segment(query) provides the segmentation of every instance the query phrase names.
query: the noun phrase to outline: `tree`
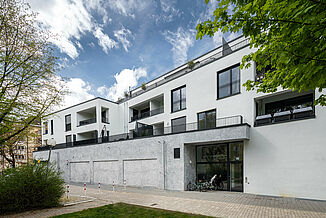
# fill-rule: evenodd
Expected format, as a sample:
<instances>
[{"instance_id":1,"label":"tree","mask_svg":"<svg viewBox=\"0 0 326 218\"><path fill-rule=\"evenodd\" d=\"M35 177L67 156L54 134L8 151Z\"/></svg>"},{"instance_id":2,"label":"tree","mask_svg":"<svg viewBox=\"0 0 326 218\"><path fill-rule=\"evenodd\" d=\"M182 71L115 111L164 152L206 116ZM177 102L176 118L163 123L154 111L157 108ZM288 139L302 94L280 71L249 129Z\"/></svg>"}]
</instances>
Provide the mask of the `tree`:
<instances>
[{"instance_id":1,"label":"tree","mask_svg":"<svg viewBox=\"0 0 326 218\"><path fill-rule=\"evenodd\" d=\"M55 106L60 103L65 92L64 84L61 80L55 73L58 67L52 46L49 41L51 34L39 28L36 21L36 14L30 11L30 7L27 4L13 0L0 0L0 98L0 150L6 145L10 144L10 141L15 140L32 124L37 120L42 119Z\"/></svg>"},{"instance_id":2,"label":"tree","mask_svg":"<svg viewBox=\"0 0 326 218\"><path fill-rule=\"evenodd\" d=\"M242 31L243 35L251 40L250 46L255 48L257 51L245 56L242 60L241 67L248 67L253 60L257 63L257 71L262 71L268 69L262 82L248 81L243 85L249 90L257 89L258 92L275 92L278 87L295 90L300 92L306 90L313 90L317 89L320 93L326 86L326 2L322 0L221 0L218 7L213 13L215 19L205 21L197 25L197 38L201 39L206 35L212 37L216 31L229 32L237 32ZM315 103L326 106L326 95L321 93ZM205 0L207 4L210 0Z\"/></svg>"}]
</instances>

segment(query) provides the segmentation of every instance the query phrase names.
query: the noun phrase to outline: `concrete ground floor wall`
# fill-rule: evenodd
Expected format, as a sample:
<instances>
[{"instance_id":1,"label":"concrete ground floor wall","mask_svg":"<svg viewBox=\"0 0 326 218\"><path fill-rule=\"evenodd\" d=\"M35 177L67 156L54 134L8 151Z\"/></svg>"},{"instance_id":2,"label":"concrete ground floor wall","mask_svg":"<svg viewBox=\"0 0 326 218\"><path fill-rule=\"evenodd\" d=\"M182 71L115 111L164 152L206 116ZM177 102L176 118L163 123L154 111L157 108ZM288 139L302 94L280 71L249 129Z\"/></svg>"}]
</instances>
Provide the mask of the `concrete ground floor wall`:
<instances>
[{"instance_id":1,"label":"concrete ground floor wall","mask_svg":"<svg viewBox=\"0 0 326 218\"><path fill-rule=\"evenodd\" d=\"M249 140L249 125L243 125L231 127L199 131L136 139L84 146L56 149L52 150L51 158L51 162L56 162L59 169L63 171L64 179L68 182L78 182L112 184L123 185L125 180L128 186L149 187L153 187L170 190L185 190L189 181L195 182L196 176L196 167L195 146L199 143L211 143L220 141L239 140ZM40 159L47 160L49 151L39 151L34 153L34 159ZM180 157L175 158L174 153L174 149L180 149Z\"/></svg>"},{"instance_id":2,"label":"concrete ground floor wall","mask_svg":"<svg viewBox=\"0 0 326 218\"><path fill-rule=\"evenodd\" d=\"M325 135L313 138L307 136L317 130L305 128L305 120L300 122L286 125L296 125L297 131L289 132L289 126L281 124L251 128L243 126L223 129L217 129L137 139L61 149L53 149L50 161L55 161L64 174L65 181L110 184L114 181L118 185L122 185L125 179L128 186L149 187L171 190L185 190L188 183L196 181L196 145L215 144L234 141L244 141L243 166L243 191L247 193L276 196L287 196L301 198L326 200L326 176L324 172L326 168L326 155ZM47 160L48 156L48 151L34 152L34 158ZM180 148L180 158L174 158L174 148Z\"/></svg>"}]
</instances>

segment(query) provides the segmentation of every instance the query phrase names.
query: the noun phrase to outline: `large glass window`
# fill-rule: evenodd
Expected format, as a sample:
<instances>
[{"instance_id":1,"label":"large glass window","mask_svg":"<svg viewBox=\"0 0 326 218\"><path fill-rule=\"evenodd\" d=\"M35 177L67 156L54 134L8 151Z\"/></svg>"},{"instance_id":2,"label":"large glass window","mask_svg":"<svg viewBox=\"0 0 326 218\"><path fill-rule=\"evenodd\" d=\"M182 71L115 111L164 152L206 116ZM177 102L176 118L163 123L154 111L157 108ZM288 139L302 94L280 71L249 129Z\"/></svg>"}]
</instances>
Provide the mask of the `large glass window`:
<instances>
[{"instance_id":1,"label":"large glass window","mask_svg":"<svg viewBox=\"0 0 326 218\"><path fill-rule=\"evenodd\" d=\"M233 143L228 143L209 145L203 145L197 146L196 151L196 157L197 161L196 165L197 173L197 182L211 181L212 177L216 175L218 185L217 190L243 191L243 142L231 142Z\"/></svg>"},{"instance_id":2,"label":"large glass window","mask_svg":"<svg viewBox=\"0 0 326 218\"><path fill-rule=\"evenodd\" d=\"M66 115L65 118L65 131L70 131L71 129L71 115Z\"/></svg>"},{"instance_id":3,"label":"large glass window","mask_svg":"<svg viewBox=\"0 0 326 218\"><path fill-rule=\"evenodd\" d=\"M172 112L178 111L186 108L186 86L184 86L177 89L171 91L172 99Z\"/></svg>"},{"instance_id":4,"label":"large glass window","mask_svg":"<svg viewBox=\"0 0 326 218\"><path fill-rule=\"evenodd\" d=\"M218 88L218 98L221 98L240 93L240 73L239 66L235 66L235 67L230 68L219 73L218 74L218 82L217 80Z\"/></svg>"},{"instance_id":5,"label":"large glass window","mask_svg":"<svg viewBox=\"0 0 326 218\"><path fill-rule=\"evenodd\" d=\"M197 149L197 162L223 162L227 161L227 144L221 144L217 146L215 145L211 145L197 147L200 149Z\"/></svg>"},{"instance_id":6,"label":"large glass window","mask_svg":"<svg viewBox=\"0 0 326 218\"><path fill-rule=\"evenodd\" d=\"M183 132L187 131L186 130L186 117L181 117L179 118L178 118L171 120L172 128L172 133Z\"/></svg>"},{"instance_id":7,"label":"large glass window","mask_svg":"<svg viewBox=\"0 0 326 218\"><path fill-rule=\"evenodd\" d=\"M199 130L204 129L208 129L216 127L216 110L210 110L212 111L207 111L199 113L198 114L197 116L198 120L198 128Z\"/></svg>"},{"instance_id":8,"label":"large glass window","mask_svg":"<svg viewBox=\"0 0 326 218\"><path fill-rule=\"evenodd\" d=\"M48 122L43 122L43 135L48 134Z\"/></svg>"}]
</instances>

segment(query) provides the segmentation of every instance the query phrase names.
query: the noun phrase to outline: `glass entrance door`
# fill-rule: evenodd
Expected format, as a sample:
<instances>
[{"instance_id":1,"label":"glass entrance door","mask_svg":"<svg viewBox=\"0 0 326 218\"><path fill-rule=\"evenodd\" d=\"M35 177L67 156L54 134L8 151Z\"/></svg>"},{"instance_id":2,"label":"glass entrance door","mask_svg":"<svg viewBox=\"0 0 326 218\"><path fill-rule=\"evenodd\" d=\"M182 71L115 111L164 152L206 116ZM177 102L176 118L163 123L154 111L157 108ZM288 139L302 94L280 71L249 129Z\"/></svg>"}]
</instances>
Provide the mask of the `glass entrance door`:
<instances>
[{"instance_id":1,"label":"glass entrance door","mask_svg":"<svg viewBox=\"0 0 326 218\"><path fill-rule=\"evenodd\" d=\"M243 191L243 174L242 176L243 168L243 164L241 163L231 163L230 166L230 191Z\"/></svg>"},{"instance_id":2,"label":"glass entrance door","mask_svg":"<svg viewBox=\"0 0 326 218\"><path fill-rule=\"evenodd\" d=\"M234 142L232 143L225 143L221 144L207 145L197 146L196 152L197 160L197 181L200 182L209 181L215 174L218 179L219 186L219 190L238 191L243 191L243 142Z\"/></svg>"}]
</instances>

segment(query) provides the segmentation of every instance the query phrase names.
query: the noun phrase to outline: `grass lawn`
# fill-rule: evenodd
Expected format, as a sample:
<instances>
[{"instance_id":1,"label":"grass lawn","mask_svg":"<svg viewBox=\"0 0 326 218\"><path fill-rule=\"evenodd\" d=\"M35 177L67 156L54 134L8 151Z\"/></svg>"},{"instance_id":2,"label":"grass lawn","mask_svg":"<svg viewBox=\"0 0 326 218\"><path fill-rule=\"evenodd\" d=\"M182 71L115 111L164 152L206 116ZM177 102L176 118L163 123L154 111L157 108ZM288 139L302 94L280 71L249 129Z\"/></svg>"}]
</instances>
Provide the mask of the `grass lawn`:
<instances>
[{"instance_id":1,"label":"grass lawn","mask_svg":"<svg viewBox=\"0 0 326 218\"><path fill-rule=\"evenodd\" d=\"M60 215L55 217L65 218L76 217L162 217L160 218L166 217L170 217L170 218L174 217L178 218L183 217L187 217L202 218L207 216L196 215L172 211L163 210L159 209L145 207L120 203L116 203L118 204L113 204L100 207L94 208L89 209L73 213Z\"/></svg>"}]
</instances>

